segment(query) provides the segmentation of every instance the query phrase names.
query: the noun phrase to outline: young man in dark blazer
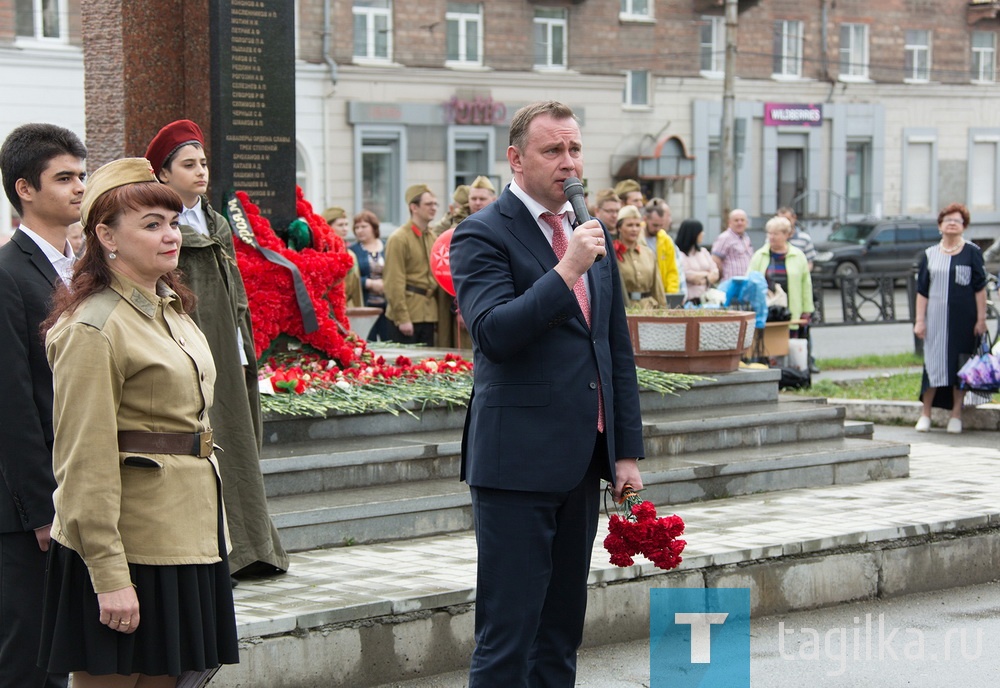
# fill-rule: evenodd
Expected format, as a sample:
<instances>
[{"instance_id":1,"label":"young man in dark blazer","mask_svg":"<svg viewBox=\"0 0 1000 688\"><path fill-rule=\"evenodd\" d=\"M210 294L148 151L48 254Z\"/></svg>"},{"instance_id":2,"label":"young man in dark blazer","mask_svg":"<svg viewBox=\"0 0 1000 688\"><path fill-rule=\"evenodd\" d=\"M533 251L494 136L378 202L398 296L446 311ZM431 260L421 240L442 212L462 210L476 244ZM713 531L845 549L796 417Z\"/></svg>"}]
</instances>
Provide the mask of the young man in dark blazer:
<instances>
[{"instance_id":1,"label":"young man in dark blazer","mask_svg":"<svg viewBox=\"0 0 1000 688\"><path fill-rule=\"evenodd\" d=\"M601 477L613 482L616 497L627 483L642 489L637 463L643 450L637 382L616 261L606 257L610 235L596 219L572 228L576 220L562 188L567 177L582 177L582 145L579 127L569 107L550 101L524 107L512 118L508 156L514 179L497 201L459 225L452 239L450 257L460 308L474 343L475 381L463 439L463 477L470 486L478 550L476 647L470 672L470 688L573 687L577 650L582 640L590 559L597 530Z\"/></svg>"},{"instance_id":2,"label":"young man in dark blazer","mask_svg":"<svg viewBox=\"0 0 1000 688\"><path fill-rule=\"evenodd\" d=\"M47 315L54 287L61 280L68 283L75 258L67 239L68 227L80 219L80 203L84 190L86 149L77 136L64 128L46 124L26 124L14 130L0 148L0 166L5 194L23 220L11 240L0 248L0 349L3 353L6 374L0 401L0 602L0 685L30 688L67 686L67 676L48 675L37 667L43 586L50 527L53 519L52 422L53 382L38 328Z\"/></svg>"}]
</instances>

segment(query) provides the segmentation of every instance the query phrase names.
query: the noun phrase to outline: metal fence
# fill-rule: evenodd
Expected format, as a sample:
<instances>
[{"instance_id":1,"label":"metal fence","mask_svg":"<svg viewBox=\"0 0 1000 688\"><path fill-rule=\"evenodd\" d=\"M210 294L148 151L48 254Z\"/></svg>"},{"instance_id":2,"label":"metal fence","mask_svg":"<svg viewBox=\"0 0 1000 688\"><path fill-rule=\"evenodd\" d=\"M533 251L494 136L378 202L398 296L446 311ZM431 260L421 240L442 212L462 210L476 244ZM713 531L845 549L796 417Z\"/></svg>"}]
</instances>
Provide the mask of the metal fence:
<instances>
[{"instance_id":1,"label":"metal fence","mask_svg":"<svg viewBox=\"0 0 1000 688\"><path fill-rule=\"evenodd\" d=\"M817 279L813 286L815 308L812 322L813 326L834 325L854 325L901 322L913 322L916 299L916 275L910 272L869 274L860 273L856 276L837 278L841 309L839 319L827 312L823 288ZM901 282L906 284L905 297L897 290L896 285ZM897 299L906 298L906 311L898 307Z\"/></svg>"}]
</instances>

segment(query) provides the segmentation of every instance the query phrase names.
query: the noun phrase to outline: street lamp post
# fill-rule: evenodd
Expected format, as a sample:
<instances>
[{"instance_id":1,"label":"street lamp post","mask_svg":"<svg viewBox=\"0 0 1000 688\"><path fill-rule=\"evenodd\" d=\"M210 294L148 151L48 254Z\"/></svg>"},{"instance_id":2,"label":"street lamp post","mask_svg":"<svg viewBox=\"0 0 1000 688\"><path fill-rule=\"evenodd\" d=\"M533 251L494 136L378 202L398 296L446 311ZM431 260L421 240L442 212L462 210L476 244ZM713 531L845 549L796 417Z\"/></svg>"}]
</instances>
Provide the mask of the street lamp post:
<instances>
[{"instance_id":1,"label":"street lamp post","mask_svg":"<svg viewBox=\"0 0 1000 688\"><path fill-rule=\"evenodd\" d=\"M723 222L727 222L729 213L733 209L734 199L735 156L734 145L735 111L734 98L735 70L737 46L738 0L726 0L725 9L725 45L724 84L721 142L721 158L722 174L720 196L720 206Z\"/></svg>"}]
</instances>

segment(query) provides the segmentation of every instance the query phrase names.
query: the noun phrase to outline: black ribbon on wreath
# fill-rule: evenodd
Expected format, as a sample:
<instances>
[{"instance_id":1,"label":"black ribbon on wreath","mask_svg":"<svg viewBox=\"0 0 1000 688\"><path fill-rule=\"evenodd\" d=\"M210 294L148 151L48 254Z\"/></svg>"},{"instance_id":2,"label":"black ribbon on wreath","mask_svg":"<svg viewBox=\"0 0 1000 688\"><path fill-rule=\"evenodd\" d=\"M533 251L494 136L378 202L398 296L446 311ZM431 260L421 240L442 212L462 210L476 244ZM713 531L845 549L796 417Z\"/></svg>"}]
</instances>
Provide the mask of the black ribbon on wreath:
<instances>
[{"instance_id":1,"label":"black ribbon on wreath","mask_svg":"<svg viewBox=\"0 0 1000 688\"><path fill-rule=\"evenodd\" d=\"M267 260L277 265L287 268L291 273L297 303L303 323L303 327L306 334L310 334L319 328L317 317L309 294L301 274L297 266L280 254L270 249L261 246L257 240L244 208L238 197L234 194L229 198L226 209L234 236L246 244L254 248Z\"/></svg>"}]
</instances>

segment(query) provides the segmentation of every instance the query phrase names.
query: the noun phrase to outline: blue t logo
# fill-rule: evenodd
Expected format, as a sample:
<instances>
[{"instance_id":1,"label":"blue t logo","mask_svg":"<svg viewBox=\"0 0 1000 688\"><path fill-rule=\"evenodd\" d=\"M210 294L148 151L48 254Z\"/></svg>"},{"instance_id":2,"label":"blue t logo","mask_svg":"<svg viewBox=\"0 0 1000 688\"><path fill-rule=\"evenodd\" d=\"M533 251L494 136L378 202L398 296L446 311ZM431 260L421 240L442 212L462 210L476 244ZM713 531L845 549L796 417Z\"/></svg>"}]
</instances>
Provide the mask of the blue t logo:
<instances>
[{"instance_id":1,"label":"blue t logo","mask_svg":"<svg viewBox=\"0 0 1000 688\"><path fill-rule=\"evenodd\" d=\"M665 589L651 589L650 624L650 688L750 688L750 589Z\"/></svg>"}]
</instances>

